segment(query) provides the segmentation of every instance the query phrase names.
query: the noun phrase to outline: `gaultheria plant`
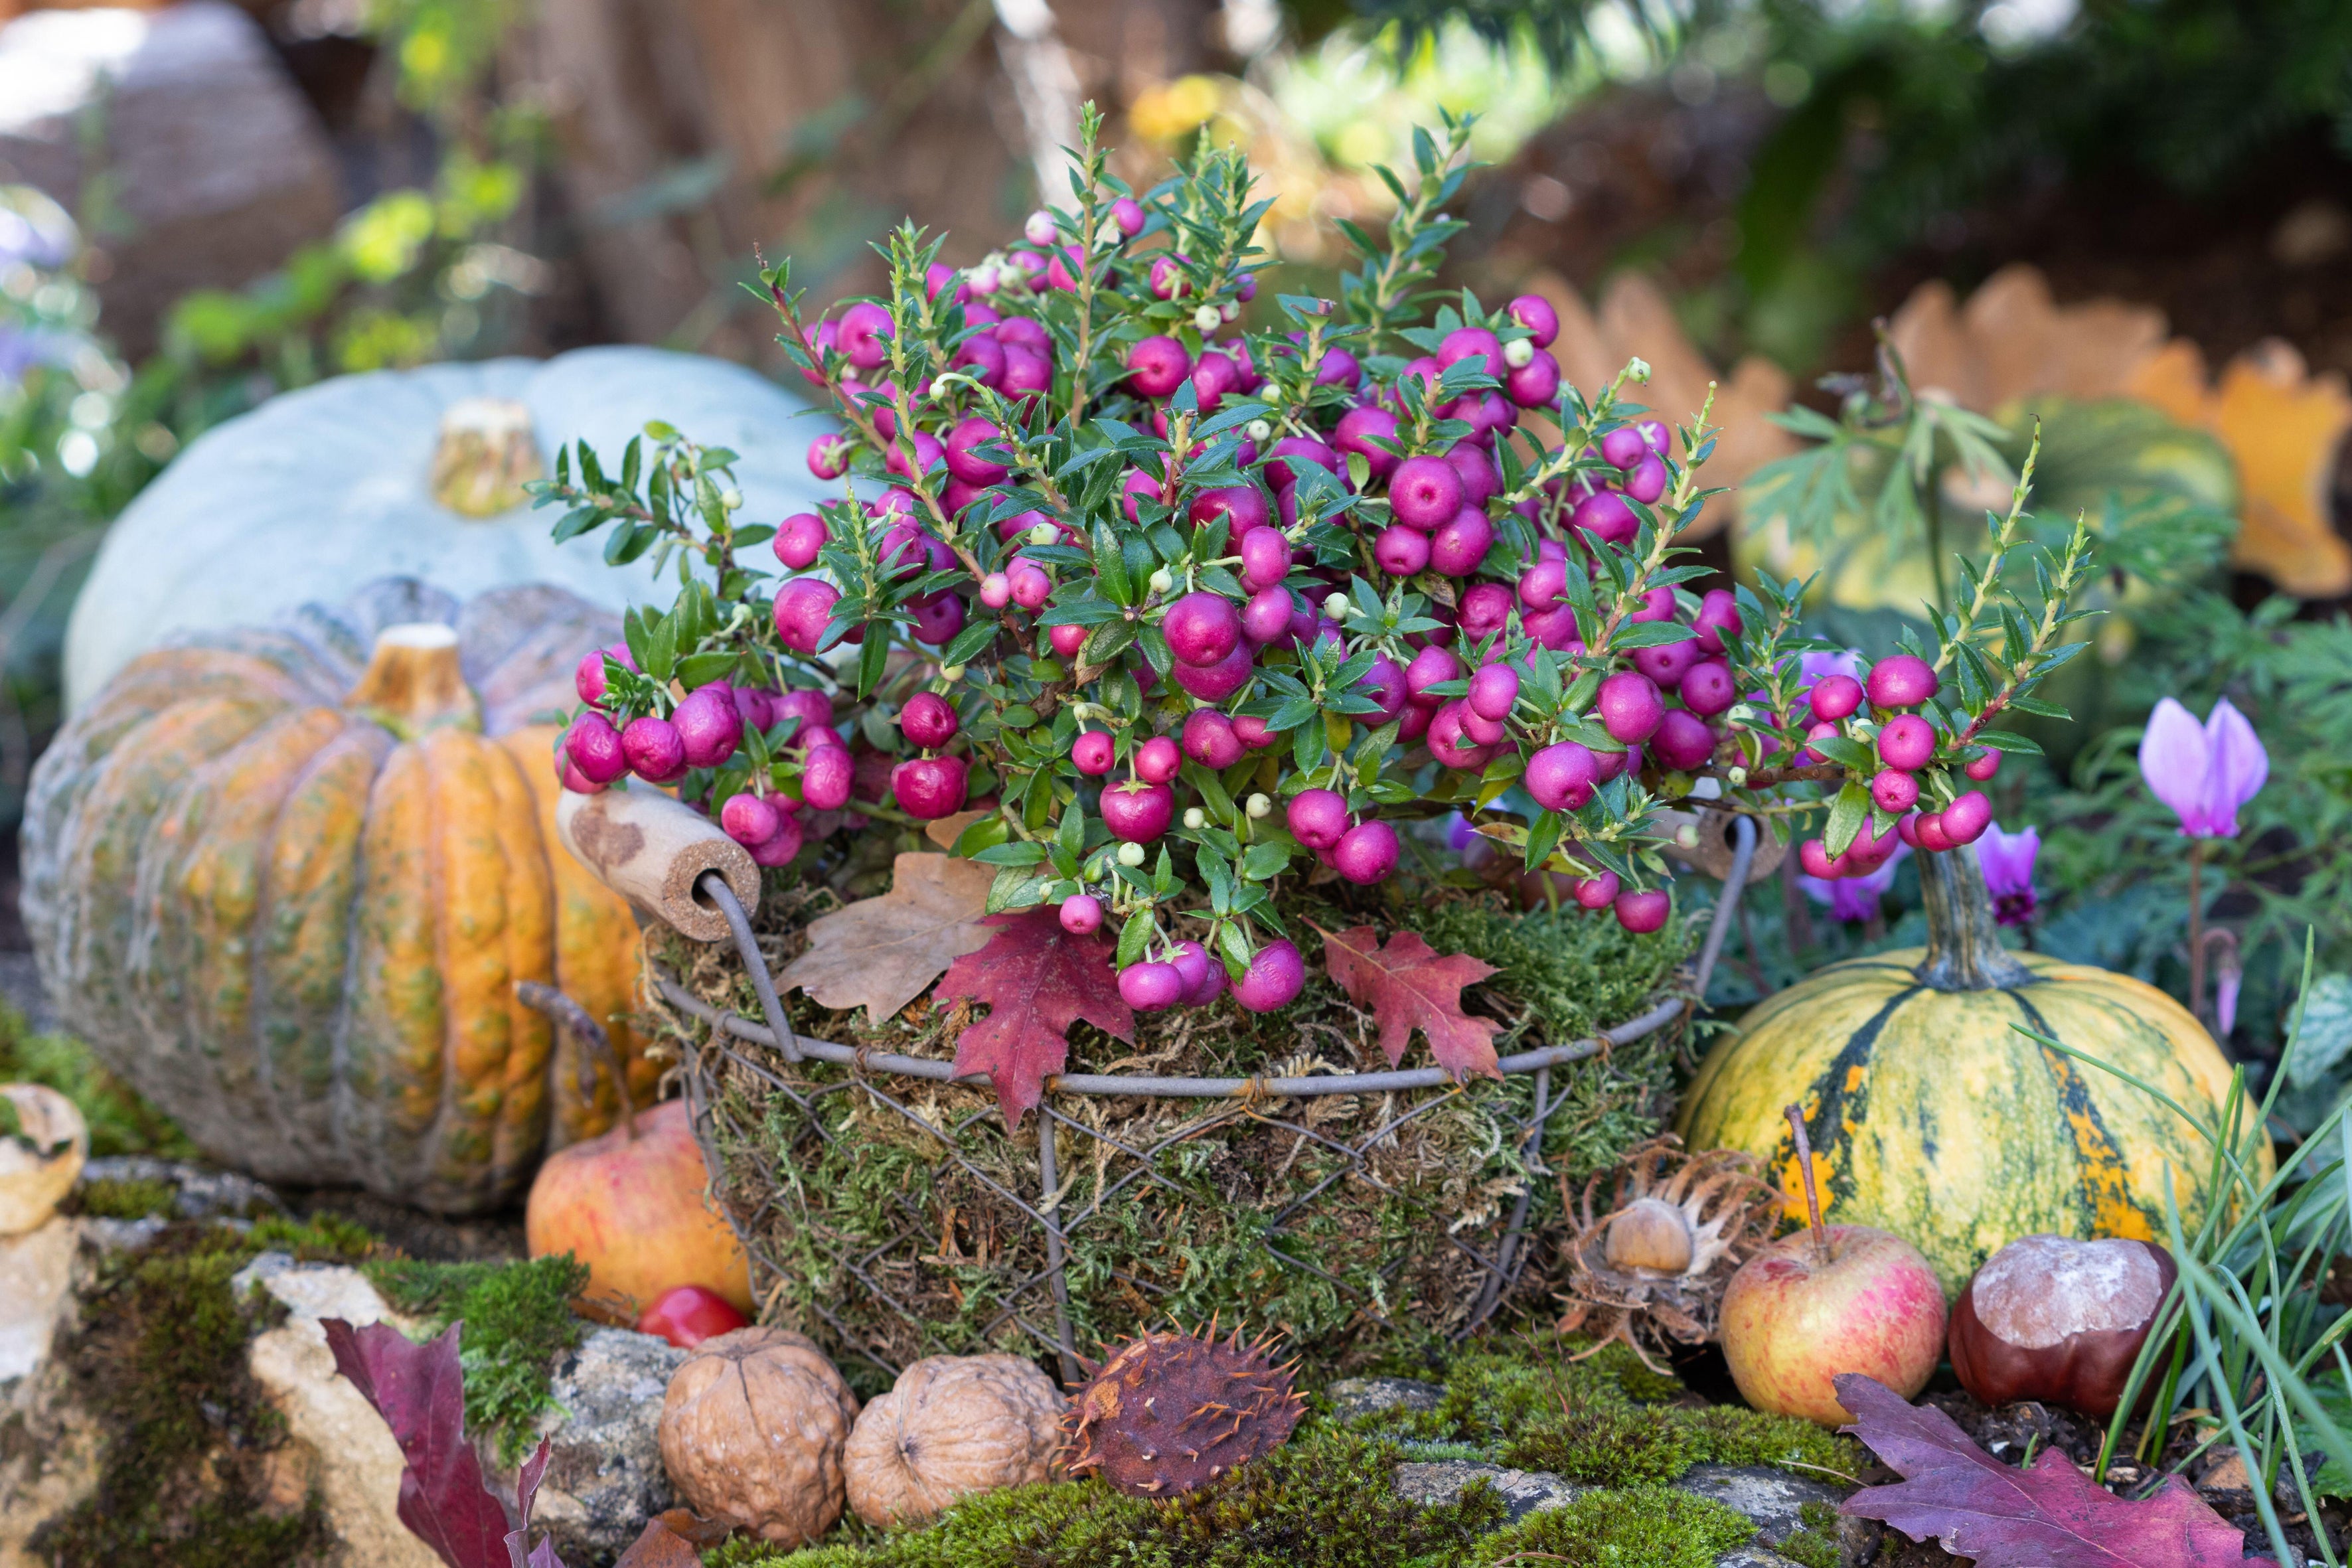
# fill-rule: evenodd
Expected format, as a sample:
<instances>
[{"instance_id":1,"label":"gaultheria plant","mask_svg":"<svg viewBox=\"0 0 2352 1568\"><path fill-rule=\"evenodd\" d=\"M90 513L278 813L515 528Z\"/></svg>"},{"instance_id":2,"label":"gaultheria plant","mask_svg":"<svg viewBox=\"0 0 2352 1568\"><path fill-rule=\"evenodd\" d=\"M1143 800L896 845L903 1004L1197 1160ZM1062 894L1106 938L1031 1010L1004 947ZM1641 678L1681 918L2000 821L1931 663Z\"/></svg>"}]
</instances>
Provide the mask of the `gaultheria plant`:
<instances>
[{"instance_id":1,"label":"gaultheria plant","mask_svg":"<svg viewBox=\"0 0 2352 1568\"><path fill-rule=\"evenodd\" d=\"M2139 767L2153 794L2180 818L2180 834L2189 839L2189 1007L2202 1017L2209 944L2225 942L2226 1020L2215 1019L2225 1036L2233 1023L2240 971L2235 959L2235 936L2219 929L2208 933L2203 925L2202 870L2206 839L2237 836L2237 812L2261 790L2268 776L2268 754L2251 724L2226 698L2218 699L2201 727L2180 703L2168 696L2158 702L2146 727L2138 754Z\"/></svg>"},{"instance_id":2,"label":"gaultheria plant","mask_svg":"<svg viewBox=\"0 0 2352 1568\"><path fill-rule=\"evenodd\" d=\"M1277 291L1253 241L1267 207L1239 154L1211 151L1142 194L1112 176L1089 110L1066 205L1032 215L1019 242L959 271L911 226L888 239L889 292L817 315L781 266L761 273L788 357L841 419L809 458L845 496L814 514L750 520L730 474L734 456L654 425L610 467L583 446L563 451L540 500L564 507L559 537L603 532L608 560L653 556L683 584L669 612L630 616L626 644L589 658L558 768L575 791L636 777L674 784L770 865L783 866L845 820L954 824L953 852L992 867L993 940L1051 956L1057 994L1109 1017L1233 996L1260 1012L1288 1004L1305 976L1276 894L1309 876L1360 900L1421 853L1399 826L1452 815L1640 932L1671 916L1660 807L1698 794L1785 837L1811 824L1805 869L1827 881L1881 870L1902 843L1930 853L1975 841L1991 820L1980 783L2029 742L1999 727L2069 657L2067 595L2091 572L2087 529L2053 554L2022 538L2023 481L1950 610L1874 666L1799 635L1799 583L1696 589L1710 574L1676 542L1706 504L1706 411L1642 408L1639 360L1601 388L1569 385L1549 350L1559 323L1540 297L1493 305L1429 291L1465 171L1466 124L1422 134L1384 239L1342 226L1360 259L1329 298ZM1013 1111L1059 1063L1057 1024L982 1041ZM1118 971L1108 989L1071 972L1080 963Z\"/></svg>"}]
</instances>

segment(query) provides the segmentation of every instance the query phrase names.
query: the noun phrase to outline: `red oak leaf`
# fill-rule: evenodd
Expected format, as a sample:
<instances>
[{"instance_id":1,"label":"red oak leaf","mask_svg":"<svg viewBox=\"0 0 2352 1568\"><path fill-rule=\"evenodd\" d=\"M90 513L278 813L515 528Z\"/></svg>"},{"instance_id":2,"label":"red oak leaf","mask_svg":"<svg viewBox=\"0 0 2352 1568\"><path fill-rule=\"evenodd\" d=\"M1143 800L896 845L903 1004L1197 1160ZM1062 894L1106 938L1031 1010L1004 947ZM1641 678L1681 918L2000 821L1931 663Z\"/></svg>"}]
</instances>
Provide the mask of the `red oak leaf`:
<instances>
[{"instance_id":1,"label":"red oak leaf","mask_svg":"<svg viewBox=\"0 0 2352 1568\"><path fill-rule=\"evenodd\" d=\"M546 1540L526 1555L530 1510L549 1460L549 1444L545 1439L519 1474L520 1528L488 1486L474 1447L464 1434L464 1397L459 1356L460 1324L428 1343L417 1344L387 1324L371 1324L355 1330L347 1321L331 1318L320 1322L338 1369L387 1423L405 1461L397 1496L397 1517L453 1568L562 1568Z\"/></svg>"},{"instance_id":2,"label":"red oak leaf","mask_svg":"<svg viewBox=\"0 0 2352 1568\"><path fill-rule=\"evenodd\" d=\"M2060 1449L2045 1448L2031 1469L2011 1468L1985 1454L1947 1414L1932 1406L1916 1406L1864 1374L1845 1373L1834 1379L1838 1402L1859 1418L1843 1431L1855 1435L1905 1479L1901 1483L1865 1488L1843 1502L1842 1512L1882 1521L1919 1542L1937 1537L1946 1551L1985 1568L2235 1568L2243 1562L2242 1537L2177 1477L2169 1477L2152 1497L2138 1502L2116 1498L2084 1476Z\"/></svg>"},{"instance_id":3,"label":"red oak leaf","mask_svg":"<svg viewBox=\"0 0 2352 1568\"><path fill-rule=\"evenodd\" d=\"M1494 967L1466 954L1438 955L1417 933L1400 931L1381 946L1374 929L1366 925L1339 934L1324 931L1326 967L1332 980L1358 1005L1370 1007L1380 1028L1380 1042L1392 1068L1401 1063L1414 1027L1424 1032L1437 1063L1458 1079L1475 1074L1500 1078L1493 1039L1498 1026L1494 1021L1465 1015L1459 1005L1461 989L1496 973Z\"/></svg>"},{"instance_id":4,"label":"red oak leaf","mask_svg":"<svg viewBox=\"0 0 2352 1568\"><path fill-rule=\"evenodd\" d=\"M1063 1069L1067 1055L1066 1029L1081 1017L1122 1040L1133 1040L1133 1012L1118 994L1112 964L1115 944L1104 935L1076 936L1063 930L1054 909L1043 908L987 918L993 933L983 949L954 958L934 995L940 1003L964 998L990 1004L990 1014L963 1030L957 1041L954 1068L959 1076L988 1072L1007 1121L1015 1122L1038 1102L1045 1078Z\"/></svg>"}]
</instances>

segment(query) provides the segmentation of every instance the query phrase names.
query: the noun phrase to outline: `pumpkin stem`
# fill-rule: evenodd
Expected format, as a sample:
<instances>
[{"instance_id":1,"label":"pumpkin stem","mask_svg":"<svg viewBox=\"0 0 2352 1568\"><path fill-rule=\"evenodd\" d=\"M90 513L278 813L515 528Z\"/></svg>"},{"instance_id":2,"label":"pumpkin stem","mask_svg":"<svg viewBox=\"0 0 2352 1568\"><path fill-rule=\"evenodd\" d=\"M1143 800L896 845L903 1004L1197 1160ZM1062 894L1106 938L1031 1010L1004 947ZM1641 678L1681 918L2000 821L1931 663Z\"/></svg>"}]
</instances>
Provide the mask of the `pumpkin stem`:
<instances>
[{"instance_id":1,"label":"pumpkin stem","mask_svg":"<svg viewBox=\"0 0 2352 1568\"><path fill-rule=\"evenodd\" d=\"M457 634L452 626L436 623L408 623L388 626L379 633L370 664L345 700L345 708L358 711L405 741L429 730L452 726L478 731L481 725L478 702L466 684L460 663Z\"/></svg>"},{"instance_id":2,"label":"pumpkin stem","mask_svg":"<svg viewBox=\"0 0 2352 1568\"><path fill-rule=\"evenodd\" d=\"M431 469L430 492L440 506L472 520L488 519L520 506L526 499L525 483L545 477L528 405L512 399L471 396L453 404L442 414Z\"/></svg>"},{"instance_id":3,"label":"pumpkin stem","mask_svg":"<svg viewBox=\"0 0 2352 1568\"><path fill-rule=\"evenodd\" d=\"M1810 1231L1817 1263L1823 1267L1834 1260L1822 1221L1817 1184L1809 1137L1801 1106L1793 1103L1784 1107L1784 1113L1790 1125L1794 1147L1801 1172L1809 1216Z\"/></svg>"},{"instance_id":4,"label":"pumpkin stem","mask_svg":"<svg viewBox=\"0 0 2352 1568\"><path fill-rule=\"evenodd\" d=\"M597 1066L601 1063L611 1078L621 1110L620 1122L625 1142L634 1141L634 1121L636 1111L624 1064L606 1029L583 1005L555 986L534 981L519 981L514 984L518 999L571 1033L587 1047L579 1063L579 1087L583 1098L593 1100Z\"/></svg>"},{"instance_id":5,"label":"pumpkin stem","mask_svg":"<svg viewBox=\"0 0 2352 1568\"><path fill-rule=\"evenodd\" d=\"M2006 989L2030 984L2033 973L2000 944L1990 900L1973 846L1962 846L1948 851L1922 853L1917 858L1927 929L1926 957L1914 973L1922 984L1941 991Z\"/></svg>"}]
</instances>

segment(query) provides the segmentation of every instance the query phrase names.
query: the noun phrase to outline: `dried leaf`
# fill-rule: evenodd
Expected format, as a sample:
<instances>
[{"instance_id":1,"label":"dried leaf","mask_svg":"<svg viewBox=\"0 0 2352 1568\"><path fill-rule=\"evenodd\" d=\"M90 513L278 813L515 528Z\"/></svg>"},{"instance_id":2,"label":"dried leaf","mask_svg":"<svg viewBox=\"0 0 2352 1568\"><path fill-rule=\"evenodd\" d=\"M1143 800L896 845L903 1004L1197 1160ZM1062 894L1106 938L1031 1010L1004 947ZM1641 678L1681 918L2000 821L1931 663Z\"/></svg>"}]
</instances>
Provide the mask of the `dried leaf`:
<instances>
[{"instance_id":1,"label":"dried leaf","mask_svg":"<svg viewBox=\"0 0 2352 1568\"><path fill-rule=\"evenodd\" d=\"M1045 1077L1062 1070L1067 1057L1066 1029L1081 1017L1123 1041L1133 1041L1133 1013L1118 994L1112 964L1114 943L1101 932L1079 937L1064 931L1054 910L1042 908L987 918L993 931L983 949L957 958L935 994L940 1003L965 998L990 1004L990 1015L963 1030L957 1042L954 1068L958 1075L991 1073L1001 1108L1013 1123L1038 1102Z\"/></svg>"},{"instance_id":2,"label":"dried leaf","mask_svg":"<svg viewBox=\"0 0 2352 1568\"><path fill-rule=\"evenodd\" d=\"M331 1318L321 1321L336 1366L386 1422L405 1458L396 1506L400 1520L452 1568L562 1568L550 1545L523 1555L530 1506L549 1459L546 1440L521 1469L520 1529L486 1482L477 1452L464 1433L464 1395L458 1348L462 1325L455 1325L436 1340L419 1345L386 1323L355 1329L346 1321Z\"/></svg>"},{"instance_id":3,"label":"dried leaf","mask_svg":"<svg viewBox=\"0 0 2352 1568\"><path fill-rule=\"evenodd\" d=\"M690 1540L671 1527L667 1514L649 1521L638 1538L629 1546L617 1562L614 1568L700 1568L700 1555ZM670 1510L675 1514L685 1510Z\"/></svg>"},{"instance_id":4,"label":"dried leaf","mask_svg":"<svg viewBox=\"0 0 2352 1568\"><path fill-rule=\"evenodd\" d=\"M2164 344L2168 327L2162 311L2103 297L2066 307L2056 304L2043 274L2028 264L2011 264L1990 276L1961 306L1950 287L1937 279L1919 286L1891 320L1888 332L1915 389L1946 395L1963 407L1990 414L2019 399L2048 395L2091 400L2116 395Z\"/></svg>"},{"instance_id":5,"label":"dried leaf","mask_svg":"<svg viewBox=\"0 0 2352 1568\"><path fill-rule=\"evenodd\" d=\"M2242 1537L2175 1476L2143 1502L2117 1499L2084 1477L2062 1450L2046 1448L2031 1469L2015 1469L1987 1456L1942 1410L1911 1405L1873 1378L1848 1373L1834 1379L1838 1401L1858 1419L1842 1430L1856 1436L1906 1479L1896 1484L1866 1488L1844 1501L1841 1512L1885 1521L1919 1542L1936 1538L1948 1553L1974 1560L1977 1568L2234 1568L2243 1561Z\"/></svg>"},{"instance_id":6,"label":"dried leaf","mask_svg":"<svg viewBox=\"0 0 2352 1568\"><path fill-rule=\"evenodd\" d=\"M1339 934L1324 931L1326 967L1333 981L1358 1005L1370 1007L1379 1027L1380 1042L1391 1067L1401 1064L1414 1027L1425 1034L1436 1061L1457 1079L1475 1074L1500 1078L1493 1037L1499 1026L1493 1021L1466 1015L1460 1006L1461 989L1496 973L1494 967L1466 954L1438 955L1416 932L1400 931L1381 946L1374 929L1365 925Z\"/></svg>"},{"instance_id":7,"label":"dried leaf","mask_svg":"<svg viewBox=\"0 0 2352 1568\"><path fill-rule=\"evenodd\" d=\"M800 987L822 1005L840 1011L865 1005L870 1023L879 1026L920 994L955 959L979 950L990 938L982 922L993 868L943 854L906 853L897 856L891 889L880 897L864 900L811 923L807 948L778 977L779 991Z\"/></svg>"},{"instance_id":8,"label":"dried leaf","mask_svg":"<svg viewBox=\"0 0 2352 1568\"><path fill-rule=\"evenodd\" d=\"M0 1237L29 1232L46 1225L81 1173L89 1147L89 1131L80 1110L68 1097L48 1087L28 1083L0 1085L0 1098L11 1105L22 1136L0 1137Z\"/></svg>"}]
</instances>

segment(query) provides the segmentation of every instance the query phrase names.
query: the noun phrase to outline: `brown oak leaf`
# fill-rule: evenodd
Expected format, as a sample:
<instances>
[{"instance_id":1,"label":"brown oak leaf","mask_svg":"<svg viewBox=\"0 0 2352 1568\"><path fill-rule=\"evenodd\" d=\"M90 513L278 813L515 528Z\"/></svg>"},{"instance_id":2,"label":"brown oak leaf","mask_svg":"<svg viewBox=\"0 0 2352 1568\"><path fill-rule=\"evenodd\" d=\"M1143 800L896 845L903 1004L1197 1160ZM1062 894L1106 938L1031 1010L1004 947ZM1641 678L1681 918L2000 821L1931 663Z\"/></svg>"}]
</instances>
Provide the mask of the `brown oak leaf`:
<instances>
[{"instance_id":1,"label":"brown oak leaf","mask_svg":"<svg viewBox=\"0 0 2352 1568\"><path fill-rule=\"evenodd\" d=\"M1937 1537L1947 1552L1973 1560L1979 1568L2235 1568L2243 1561L2242 1537L2177 1477L2169 1477L2154 1495L2137 1502L2116 1498L2084 1476L2060 1447L2046 1447L2032 1468L2013 1468L1985 1454L1947 1414L1930 1405L1914 1406L1890 1389L1862 1373L1843 1373L1834 1379L1837 1399L1858 1420L1841 1430L1855 1435L1905 1479L1898 1484L1867 1487L1842 1503L1841 1512L1884 1521L1918 1542Z\"/></svg>"},{"instance_id":2,"label":"brown oak leaf","mask_svg":"<svg viewBox=\"0 0 2352 1568\"><path fill-rule=\"evenodd\" d=\"M1133 1012L1118 994L1112 962L1116 945L1102 932L1078 937L1063 930L1054 909L1040 908L987 918L993 931L984 948L956 959L936 993L940 1002L966 998L989 1004L990 1014L963 1030L957 1041L954 1067L958 1076L989 1073L1007 1121L1015 1122L1038 1102L1045 1078L1063 1069L1067 1055L1066 1029L1081 1017L1121 1040L1133 1042Z\"/></svg>"},{"instance_id":3,"label":"brown oak leaf","mask_svg":"<svg viewBox=\"0 0 2352 1568\"><path fill-rule=\"evenodd\" d=\"M1401 1064L1413 1029L1422 1029L1438 1063L1458 1080L1473 1074L1500 1078L1493 1038L1499 1026L1493 1021L1466 1015L1460 1006L1461 989L1496 973L1494 967L1466 954L1438 954L1416 932L1400 931L1380 945L1375 929L1365 925L1338 934L1316 927L1325 939L1325 962L1331 979L1358 1005L1370 1007L1380 1030L1380 1043L1391 1067Z\"/></svg>"},{"instance_id":4,"label":"brown oak leaf","mask_svg":"<svg viewBox=\"0 0 2352 1568\"><path fill-rule=\"evenodd\" d=\"M955 959L979 950L990 938L982 921L994 873L992 868L942 854L902 853L896 858L892 888L880 897L863 900L810 923L807 948L777 977L778 990L804 989L819 1005L839 1010L866 1006L870 1023L879 1026L919 995Z\"/></svg>"}]
</instances>

